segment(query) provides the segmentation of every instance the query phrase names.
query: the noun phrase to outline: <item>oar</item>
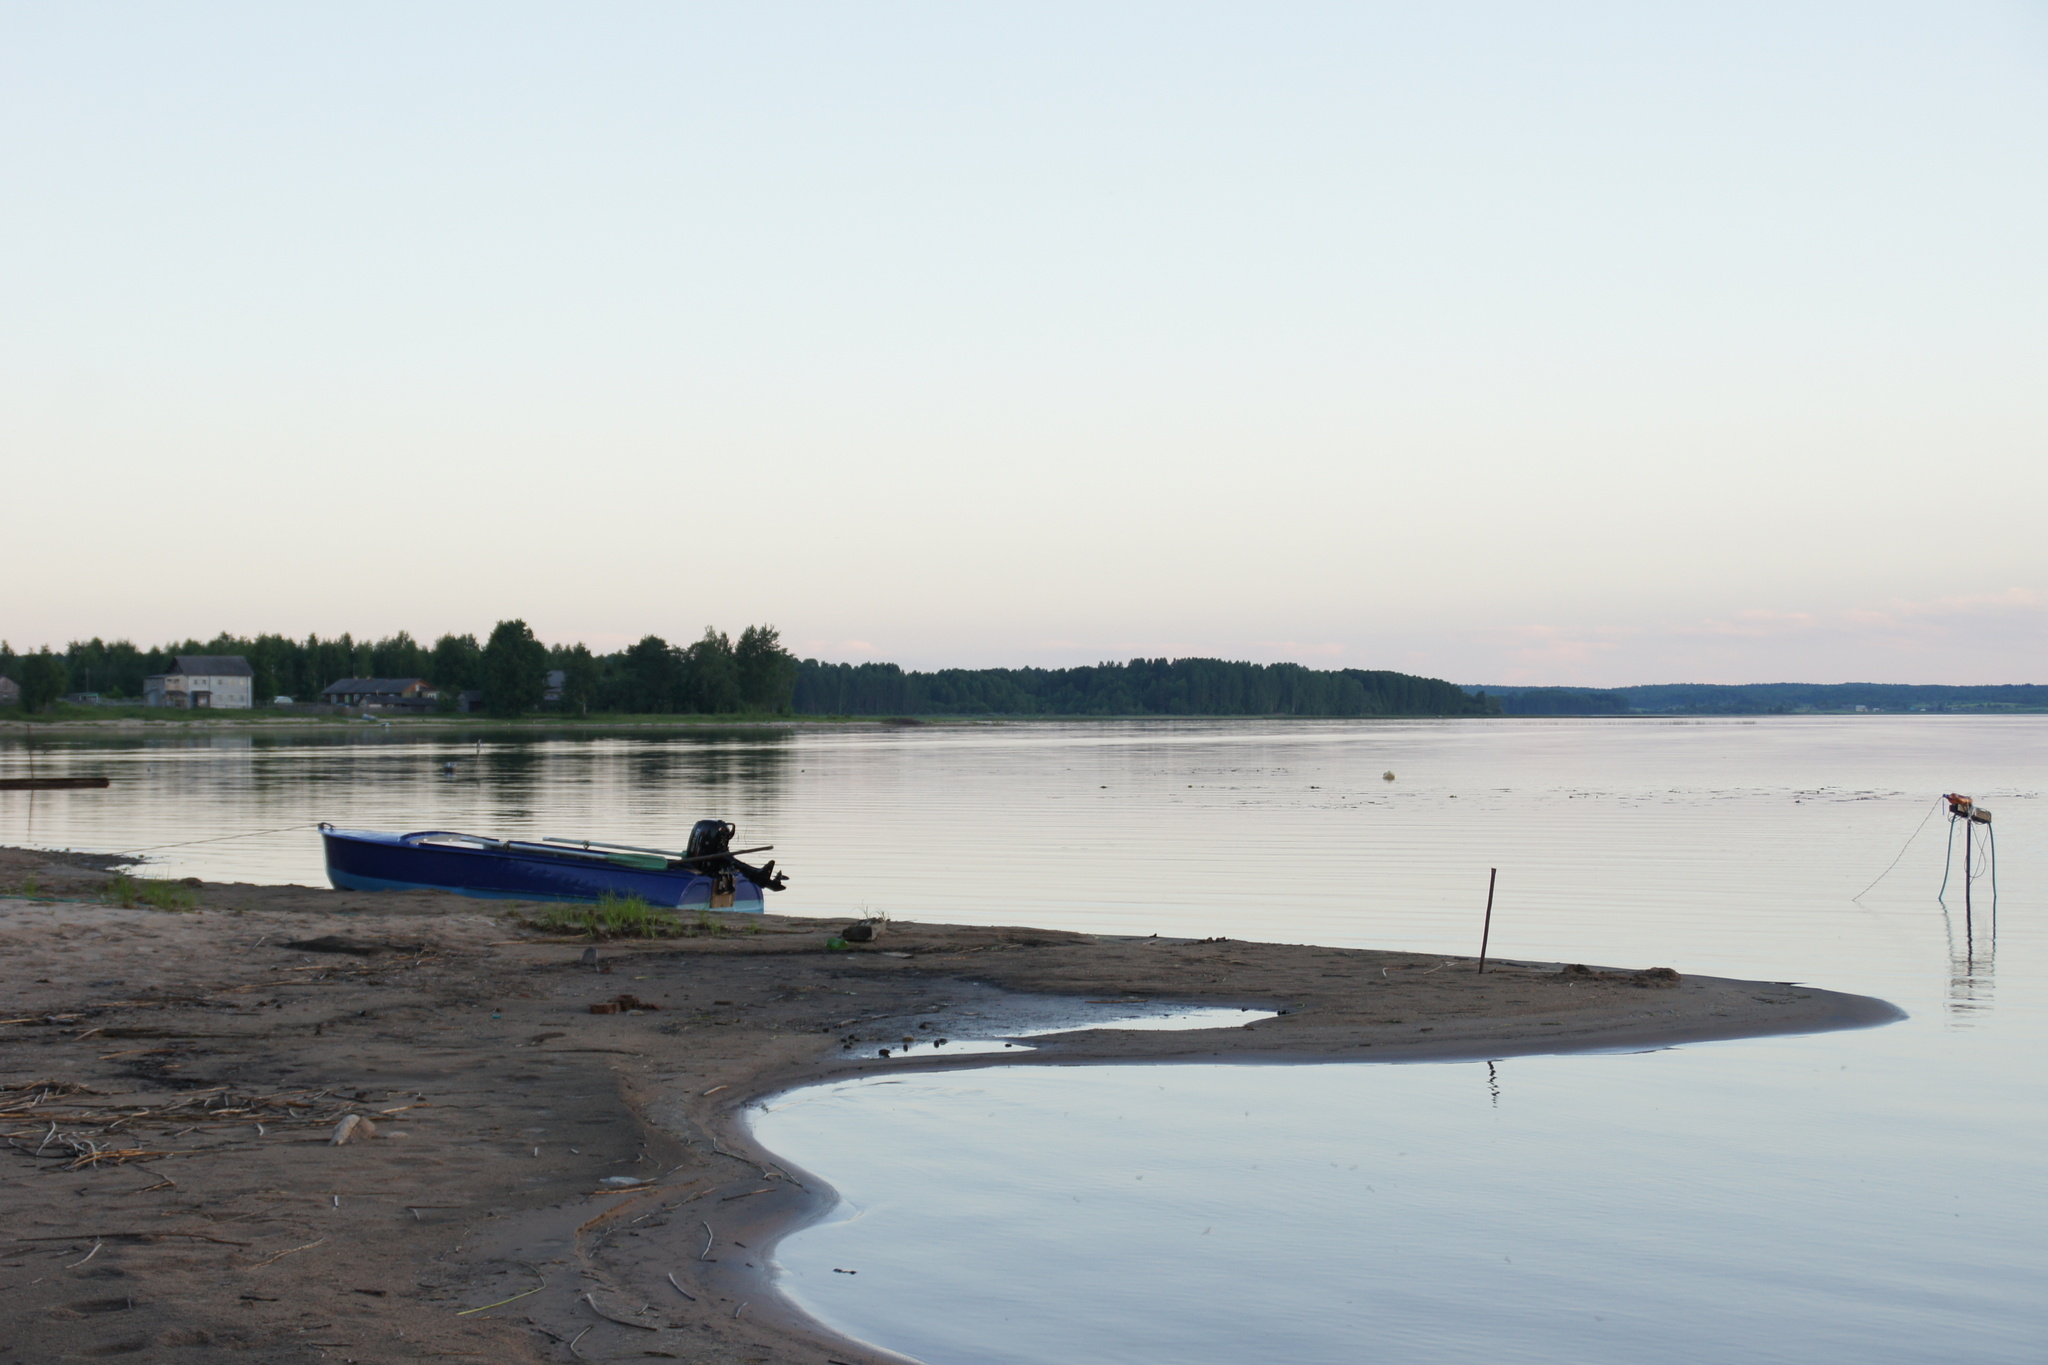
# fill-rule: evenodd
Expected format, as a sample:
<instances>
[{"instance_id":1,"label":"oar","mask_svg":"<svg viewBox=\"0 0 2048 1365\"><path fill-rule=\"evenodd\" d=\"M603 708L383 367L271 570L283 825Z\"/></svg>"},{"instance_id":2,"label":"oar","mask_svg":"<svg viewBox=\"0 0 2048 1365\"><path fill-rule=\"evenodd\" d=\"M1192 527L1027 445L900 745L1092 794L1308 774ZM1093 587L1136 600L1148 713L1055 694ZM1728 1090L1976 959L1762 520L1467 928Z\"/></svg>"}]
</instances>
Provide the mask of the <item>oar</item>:
<instances>
[{"instance_id":1,"label":"oar","mask_svg":"<svg viewBox=\"0 0 2048 1365\"><path fill-rule=\"evenodd\" d=\"M639 846L633 846L550 836L544 836L544 843L568 845L592 851L603 849L651 854L686 863L712 860L717 858L772 850L774 846L761 846L730 851L726 853L689 856L672 851Z\"/></svg>"}]
</instances>

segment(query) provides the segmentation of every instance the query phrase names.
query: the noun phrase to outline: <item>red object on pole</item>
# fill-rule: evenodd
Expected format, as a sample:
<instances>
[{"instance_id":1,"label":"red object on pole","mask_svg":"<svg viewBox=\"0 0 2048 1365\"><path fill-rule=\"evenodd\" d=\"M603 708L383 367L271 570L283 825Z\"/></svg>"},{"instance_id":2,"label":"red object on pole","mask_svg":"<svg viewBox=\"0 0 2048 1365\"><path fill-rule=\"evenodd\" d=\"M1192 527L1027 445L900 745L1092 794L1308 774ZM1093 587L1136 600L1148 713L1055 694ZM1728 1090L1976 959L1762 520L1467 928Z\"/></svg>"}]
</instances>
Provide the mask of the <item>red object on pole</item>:
<instances>
[{"instance_id":1,"label":"red object on pole","mask_svg":"<svg viewBox=\"0 0 2048 1365\"><path fill-rule=\"evenodd\" d=\"M1486 961L1490 934L1490 924L1497 873L1497 867L1489 870L1489 884L1487 896L1481 949L1477 971L1483 973Z\"/></svg>"}]
</instances>

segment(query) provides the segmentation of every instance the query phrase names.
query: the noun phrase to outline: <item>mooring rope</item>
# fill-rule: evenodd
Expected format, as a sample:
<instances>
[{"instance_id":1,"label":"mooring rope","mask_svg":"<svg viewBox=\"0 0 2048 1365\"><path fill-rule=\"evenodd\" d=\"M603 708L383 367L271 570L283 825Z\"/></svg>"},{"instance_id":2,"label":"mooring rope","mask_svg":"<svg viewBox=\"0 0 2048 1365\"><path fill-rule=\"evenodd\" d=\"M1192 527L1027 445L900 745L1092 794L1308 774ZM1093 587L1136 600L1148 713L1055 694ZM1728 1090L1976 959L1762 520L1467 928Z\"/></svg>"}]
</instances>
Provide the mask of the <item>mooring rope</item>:
<instances>
[{"instance_id":1,"label":"mooring rope","mask_svg":"<svg viewBox=\"0 0 2048 1365\"><path fill-rule=\"evenodd\" d=\"M1950 827L1945 856L1943 881L1937 895L1937 901L1945 906L1945 898L1946 888L1949 882L1953 856L1953 830L1957 818L1952 812L1949 823Z\"/></svg>"},{"instance_id":2,"label":"mooring rope","mask_svg":"<svg viewBox=\"0 0 2048 1365\"><path fill-rule=\"evenodd\" d=\"M314 821L270 829L207 838L116 850L115 853L141 853L166 849L266 835L308 828L317 828L321 822Z\"/></svg>"},{"instance_id":3,"label":"mooring rope","mask_svg":"<svg viewBox=\"0 0 2048 1365\"><path fill-rule=\"evenodd\" d=\"M1940 809L1942 802L1937 798L1905 844L1884 871L1851 900L1858 901L1879 883L1896 867L1933 814ZM1945 864L1944 889L1947 881L1947 873Z\"/></svg>"}]
</instances>

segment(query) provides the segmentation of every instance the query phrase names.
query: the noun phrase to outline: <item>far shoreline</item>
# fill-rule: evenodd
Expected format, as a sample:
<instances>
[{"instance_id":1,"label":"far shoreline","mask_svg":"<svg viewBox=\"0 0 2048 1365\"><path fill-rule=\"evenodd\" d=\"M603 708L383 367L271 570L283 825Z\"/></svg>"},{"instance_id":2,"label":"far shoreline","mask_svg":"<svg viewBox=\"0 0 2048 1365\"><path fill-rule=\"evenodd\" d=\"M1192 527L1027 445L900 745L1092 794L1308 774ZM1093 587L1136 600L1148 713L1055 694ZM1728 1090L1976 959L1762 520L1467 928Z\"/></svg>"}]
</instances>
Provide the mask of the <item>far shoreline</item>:
<instances>
[{"instance_id":1,"label":"far shoreline","mask_svg":"<svg viewBox=\"0 0 2048 1365\"><path fill-rule=\"evenodd\" d=\"M474 735L488 731L538 734L671 731L826 732L1096 724L1285 723L1306 726L1435 722L1741 724L1823 719L1868 721L2024 718L2048 715L2048 709L1996 711L1822 711L1708 714L1650 712L1584 715L1479 715L1385 714L1350 716L1259 715L1083 714L994 713L885 716L782 715L637 715L563 716L532 714L504 719L477 715L390 715L275 716L180 712L142 717L32 719L0 715L0 739L28 740L41 735L152 736L183 734L251 733Z\"/></svg>"}]
</instances>

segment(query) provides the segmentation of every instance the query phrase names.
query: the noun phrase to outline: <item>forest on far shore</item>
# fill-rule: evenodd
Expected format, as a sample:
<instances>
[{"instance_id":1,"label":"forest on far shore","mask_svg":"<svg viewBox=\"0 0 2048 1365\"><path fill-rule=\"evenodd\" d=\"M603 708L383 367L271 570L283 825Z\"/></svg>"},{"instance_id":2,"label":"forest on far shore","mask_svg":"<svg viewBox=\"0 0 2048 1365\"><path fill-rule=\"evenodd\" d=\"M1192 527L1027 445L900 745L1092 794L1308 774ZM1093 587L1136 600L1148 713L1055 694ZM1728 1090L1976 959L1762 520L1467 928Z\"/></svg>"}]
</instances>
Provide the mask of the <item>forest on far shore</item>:
<instances>
[{"instance_id":1,"label":"forest on far shore","mask_svg":"<svg viewBox=\"0 0 2048 1365\"><path fill-rule=\"evenodd\" d=\"M1847 683L1833 684L1776 683L1772 684L1667 684L1608 689L1557 687L1494 687L1470 690L1497 699L1507 716L1724 715L1729 716L1861 712L1992 713L2048 710L2048 686L2024 684L1972 685Z\"/></svg>"},{"instance_id":2,"label":"forest on far shore","mask_svg":"<svg viewBox=\"0 0 2048 1365\"><path fill-rule=\"evenodd\" d=\"M141 699L144 678L167 671L176 655L238 655L250 662L259 706L278 696L313 702L329 684L352 678L424 678L439 690L446 710L463 691L481 692L486 709L503 717L544 710L572 714L782 714L850 716L993 715L1151 716L1477 716L1501 714L1497 701L1440 680L1381 670L1335 669L1197 658L1141 659L1070 668L907 670L889 663L832 663L794 657L771 625L749 626L735 638L709 628L694 642L673 643L653 634L616 653L594 654L584 646L545 646L517 620L500 622L486 639L449 633L426 645L403 632L381 639L222 635L149 648L95 639L18 655L0 641L0 673L24 685L23 706L34 711L67 694L92 693L109 702ZM562 674L554 699L544 697L552 670Z\"/></svg>"},{"instance_id":3,"label":"forest on far shore","mask_svg":"<svg viewBox=\"0 0 2048 1365\"><path fill-rule=\"evenodd\" d=\"M733 637L710 628L695 640L678 644L652 634L615 653L595 654L583 645L546 646L516 619L499 623L489 636L445 634L427 645L402 632L380 639L223 635L147 648L95 639L19 655L0 640L0 673L23 686L23 709L37 711L66 694L94 693L106 702L140 701L145 677L167 671L176 655L240 655L251 664L259 706L278 696L316 702L326 686L350 678L424 678L440 691L442 708L453 711L462 692L481 693L487 710L502 716L546 712L588 715L1049 716L1488 716L1760 715L1841 712L2008 712L2048 710L2048 685L1674 684L1604 689L1546 686L1467 687L1399 672L1192 658L1142 658L1077 667L909 670L892 663L839 663L795 658L772 625L749 626ZM558 690L546 686L553 671L562 674Z\"/></svg>"}]
</instances>

